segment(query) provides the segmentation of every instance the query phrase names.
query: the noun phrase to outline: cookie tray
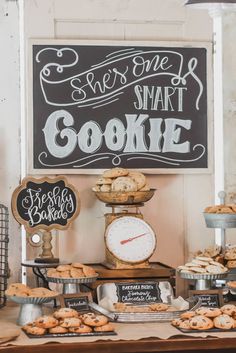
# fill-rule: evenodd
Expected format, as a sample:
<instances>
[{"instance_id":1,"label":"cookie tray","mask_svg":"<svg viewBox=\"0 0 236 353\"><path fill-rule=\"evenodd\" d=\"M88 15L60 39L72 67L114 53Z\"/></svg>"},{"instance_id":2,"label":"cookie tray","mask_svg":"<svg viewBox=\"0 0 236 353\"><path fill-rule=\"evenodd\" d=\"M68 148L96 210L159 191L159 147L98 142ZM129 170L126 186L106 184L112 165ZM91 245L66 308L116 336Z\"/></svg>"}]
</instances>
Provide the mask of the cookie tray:
<instances>
[{"instance_id":1,"label":"cookie tray","mask_svg":"<svg viewBox=\"0 0 236 353\"><path fill-rule=\"evenodd\" d=\"M147 322L167 322L180 317L181 314L187 310L168 311L158 312L142 312L144 313L136 312L112 312L105 309L93 302L88 304L91 308L101 313L106 316L111 320L115 322L120 322L127 323L134 322L132 323ZM189 310L195 310L201 306L201 300L197 297L193 297L186 299L189 302L190 306Z\"/></svg>"},{"instance_id":2,"label":"cookie tray","mask_svg":"<svg viewBox=\"0 0 236 353\"><path fill-rule=\"evenodd\" d=\"M113 336L118 334L115 331L101 332L80 333L70 333L70 332L62 334L50 334L50 333L42 335L35 335L29 334L24 331L23 332L30 338L54 338L73 337L79 337L98 336Z\"/></svg>"},{"instance_id":3,"label":"cookie tray","mask_svg":"<svg viewBox=\"0 0 236 353\"><path fill-rule=\"evenodd\" d=\"M236 332L236 328L230 329L224 329L214 328L206 330L200 330L188 329L184 329L177 327L173 325L171 326L173 326L177 329L183 333L198 333L205 332L203 333L219 332L219 333L222 332Z\"/></svg>"}]
</instances>

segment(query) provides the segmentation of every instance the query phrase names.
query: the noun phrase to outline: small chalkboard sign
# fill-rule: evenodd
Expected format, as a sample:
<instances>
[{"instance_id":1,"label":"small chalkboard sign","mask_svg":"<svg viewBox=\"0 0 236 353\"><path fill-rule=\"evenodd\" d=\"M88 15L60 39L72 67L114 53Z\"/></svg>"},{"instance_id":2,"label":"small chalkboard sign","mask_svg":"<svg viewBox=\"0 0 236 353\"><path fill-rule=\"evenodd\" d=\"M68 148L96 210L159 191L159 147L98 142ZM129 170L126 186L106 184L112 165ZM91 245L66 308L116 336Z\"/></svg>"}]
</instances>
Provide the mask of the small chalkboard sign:
<instances>
[{"instance_id":1,"label":"small chalkboard sign","mask_svg":"<svg viewBox=\"0 0 236 353\"><path fill-rule=\"evenodd\" d=\"M221 307L223 304L223 295L221 290L190 290L189 292L189 296L197 297L201 299L201 306L208 307Z\"/></svg>"},{"instance_id":2,"label":"small chalkboard sign","mask_svg":"<svg viewBox=\"0 0 236 353\"><path fill-rule=\"evenodd\" d=\"M160 289L158 283L159 282L148 282L142 283L138 282L136 283L116 283L116 291L118 299L118 302L127 303L142 303L161 302Z\"/></svg>"},{"instance_id":3,"label":"small chalkboard sign","mask_svg":"<svg viewBox=\"0 0 236 353\"><path fill-rule=\"evenodd\" d=\"M60 301L61 307L65 307L73 309L79 312L89 310L89 302L93 301L92 300L92 298L91 293L77 293L73 294L61 295L59 299L60 299Z\"/></svg>"},{"instance_id":4,"label":"small chalkboard sign","mask_svg":"<svg viewBox=\"0 0 236 353\"><path fill-rule=\"evenodd\" d=\"M79 214L80 206L79 196L77 190L71 185L67 181L65 177L50 178L46 177L38 179L29 177L25 178L19 186L15 190L12 197L12 208L13 214L17 221L24 226L29 233L33 233L37 230L43 229L48 231L54 228L63 230L67 228L74 219Z\"/></svg>"}]
</instances>

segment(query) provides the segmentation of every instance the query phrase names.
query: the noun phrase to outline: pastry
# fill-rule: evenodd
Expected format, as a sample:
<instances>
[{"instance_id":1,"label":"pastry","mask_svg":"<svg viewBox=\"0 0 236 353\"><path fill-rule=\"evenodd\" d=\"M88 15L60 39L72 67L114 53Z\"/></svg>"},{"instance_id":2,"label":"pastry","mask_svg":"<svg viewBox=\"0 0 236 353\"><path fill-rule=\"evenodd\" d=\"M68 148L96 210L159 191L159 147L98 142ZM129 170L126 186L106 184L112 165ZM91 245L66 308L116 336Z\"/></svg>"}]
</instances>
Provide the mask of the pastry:
<instances>
[{"instance_id":1,"label":"pastry","mask_svg":"<svg viewBox=\"0 0 236 353\"><path fill-rule=\"evenodd\" d=\"M221 310L223 314L226 314L230 316L235 316L236 314L236 306L232 304L225 304L225 305L221 307Z\"/></svg>"},{"instance_id":2,"label":"pastry","mask_svg":"<svg viewBox=\"0 0 236 353\"><path fill-rule=\"evenodd\" d=\"M190 327L191 329L202 330L207 330L212 328L213 327L213 323L211 319L202 315L197 315L189 320Z\"/></svg>"},{"instance_id":3,"label":"pastry","mask_svg":"<svg viewBox=\"0 0 236 353\"><path fill-rule=\"evenodd\" d=\"M145 186L146 182L146 177L141 172L135 171L130 171L128 175L128 176L132 178L137 185L137 190L139 190L143 188Z\"/></svg>"},{"instance_id":4,"label":"pastry","mask_svg":"<svg viewBox=\"0 0 236 353\"><path fill-rule=\"evenodd\" d=\"M115 168L113 168L109 170L104 171L103 175L101 175L105 178L115 178L123 176L127 176L129 172L128 170L123 168L117 167Z\"/></svg>"},{"instance_id":5,"label":"pastry","mask_svg":"<svg viewBox=\"0 0 236 353\"><path fill-rule=\"evenodd\" d=\"M138 187L137 188L137 183L130 177L119 177L115 179L111 185L111 190L115 192L126 192L137 191Z\"/></svg>"},{"instance_id":6,"label":"pastry","mask_svg":"<svg viewBox=\"0 0 236 353\"><path fill-rule=\"evenodd\" d=\"M61 320L60 321L59 323L61 327L69 328L70 327L79 327L81 324L81 320L79 318L73 317L69 317L71 318L65 318Z\"/></svg>"},{"instance_id":7,"label":"pastry","mask_svg":"<svg viewBox=\"0 0 236 353\"><path fill-rule=\"evenodd\" d=\"M201 307L197 309L196 309L195 313L198 315L203 315L209 318L213 318L218 316L222 314L222 311L218 308L205 307Z\"/></svg>"},{"instance_id":8,"label":"pastry","mask_svg":"<svg viewBox=\"0 0 236 353\"><path fill-rule=\"evenodd\" d=\"M56 326L52 328L49 328L49 333L54 334L60 334L67 333L68 331L68 329L64 327L60 326Z\"/></svg>"},{"instance_id":9,"label":"pastry","mask_svg":"<svg viewBox=\"0 0 236 353\"><path fill-rule=\"evenodd\" d=\"M230 329L234 327L234 319L228 315L227 314L223 314L219 316L215 318L214 318L213 322L215 327L217 328L224 329Z\"/></svg>"},{"instance_id":10,"label":"pastry","mask_svg":"<svg viewBox=\"0 0 236 353\"><path fill-rule=\"evenodd\" d=\"M94 331L97 332L109 332L114 331L114 326L112 324L108 323L102 326L94 327Z\"/></svg>"},{"instance_id":11,"label":"pastry","mask_svg":"<svg viewBox=\"0 0 236 353\"><path fill-rule=\"evenodd\" d=\"M87 317L83 319L83 321L85 324L93 327L102 326L108 323L108 318L103 315L97 315L94 317Z\"/></svg>"},{"instance_id":12,"label":"pastry","mask_svg":"<svg viewBox=\"0 0 236 353\"><path fill-rule=\"evenodd\" d=\"M82 324L80 326L76 327L71 327L69 328L69 332L76 333L88 333L92 332L92 328L86 325Z\"/></svg>"},{"instance_id":13,"label":"pastry","mask_svg":"<svg viewBox=\"0 0 236 353\"><path fill-rule=\"evenodd\" d=\"M78 312L76 310L69 308L62 308L58 310L53 313L53 316L57 319L71 318L76 317L74 318L78 317Z\"/></svg>"},{"instance_id":14,"label":"pastry","mask_svg":"<svg viewBox=\"0 0 236 353\"><path fill-rule=\"evenodd\" d=\"M58 325L58 321L55 317L45 315L38 318L34 321L35 326L46 329L48 328L52 328Z\"/></svg>"}]
</instances>

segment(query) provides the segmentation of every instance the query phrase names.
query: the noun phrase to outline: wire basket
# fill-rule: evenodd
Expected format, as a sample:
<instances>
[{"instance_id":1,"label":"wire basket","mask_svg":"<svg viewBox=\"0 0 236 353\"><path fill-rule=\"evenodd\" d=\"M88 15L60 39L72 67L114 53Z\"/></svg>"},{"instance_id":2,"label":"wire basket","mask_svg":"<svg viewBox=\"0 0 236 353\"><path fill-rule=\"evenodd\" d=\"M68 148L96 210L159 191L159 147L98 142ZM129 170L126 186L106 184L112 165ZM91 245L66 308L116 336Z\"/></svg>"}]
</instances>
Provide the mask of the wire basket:
<instances>
[{"instance_id":1,"label":"wire basket","mask_svg":"<svg viewBox=\"0 0 236 353\"><path fill-rule=\"evenodd\" d=\"M0 309L4 306L6 302L5 291L7 289L8 267L8 246L9 238L8 234L9 218L8 208L0 203Z\"/></svg>"}]
</instances>

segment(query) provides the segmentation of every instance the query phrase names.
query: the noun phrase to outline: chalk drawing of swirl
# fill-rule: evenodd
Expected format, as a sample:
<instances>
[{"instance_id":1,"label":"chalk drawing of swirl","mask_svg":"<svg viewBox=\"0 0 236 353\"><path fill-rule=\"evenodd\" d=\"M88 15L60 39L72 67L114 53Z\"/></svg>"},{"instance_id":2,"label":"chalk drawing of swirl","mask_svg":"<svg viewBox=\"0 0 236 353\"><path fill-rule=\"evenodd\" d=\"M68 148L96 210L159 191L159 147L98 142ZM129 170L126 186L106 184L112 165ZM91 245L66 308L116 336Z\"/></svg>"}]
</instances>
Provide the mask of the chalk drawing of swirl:
<instances>
[{"instance_id":1,"label":"chalk drawing of swirl","mask_svg":"<svg viewBox=\"0 0 236 353\"><path fill-rule=\"evenodd\" d=\"M194 158L190 159L178 159L165 157L161 155L148 153L124 153L117 155L113 153L102 153L92 154L88 156L75 160L71 162L51 164L47 162L48 156L47 152L41 152L38 158L38 160L42 166L47 167L51 167L55 168L58 167L65 168L67 165L68 169L70 168L82 168L93 164L99 161L106 160L111 160L111 167L121 165L124 160L126 161L137 160L150 161L154 162L152 167L155 167L155 162L161 163L164 165L168 165L179 166L182 164L186 164L200 160L204 155L207 149L201 144L197 144L193 147L193 151L198 150L198 156Z\"/></svg>"}]
</instances>

